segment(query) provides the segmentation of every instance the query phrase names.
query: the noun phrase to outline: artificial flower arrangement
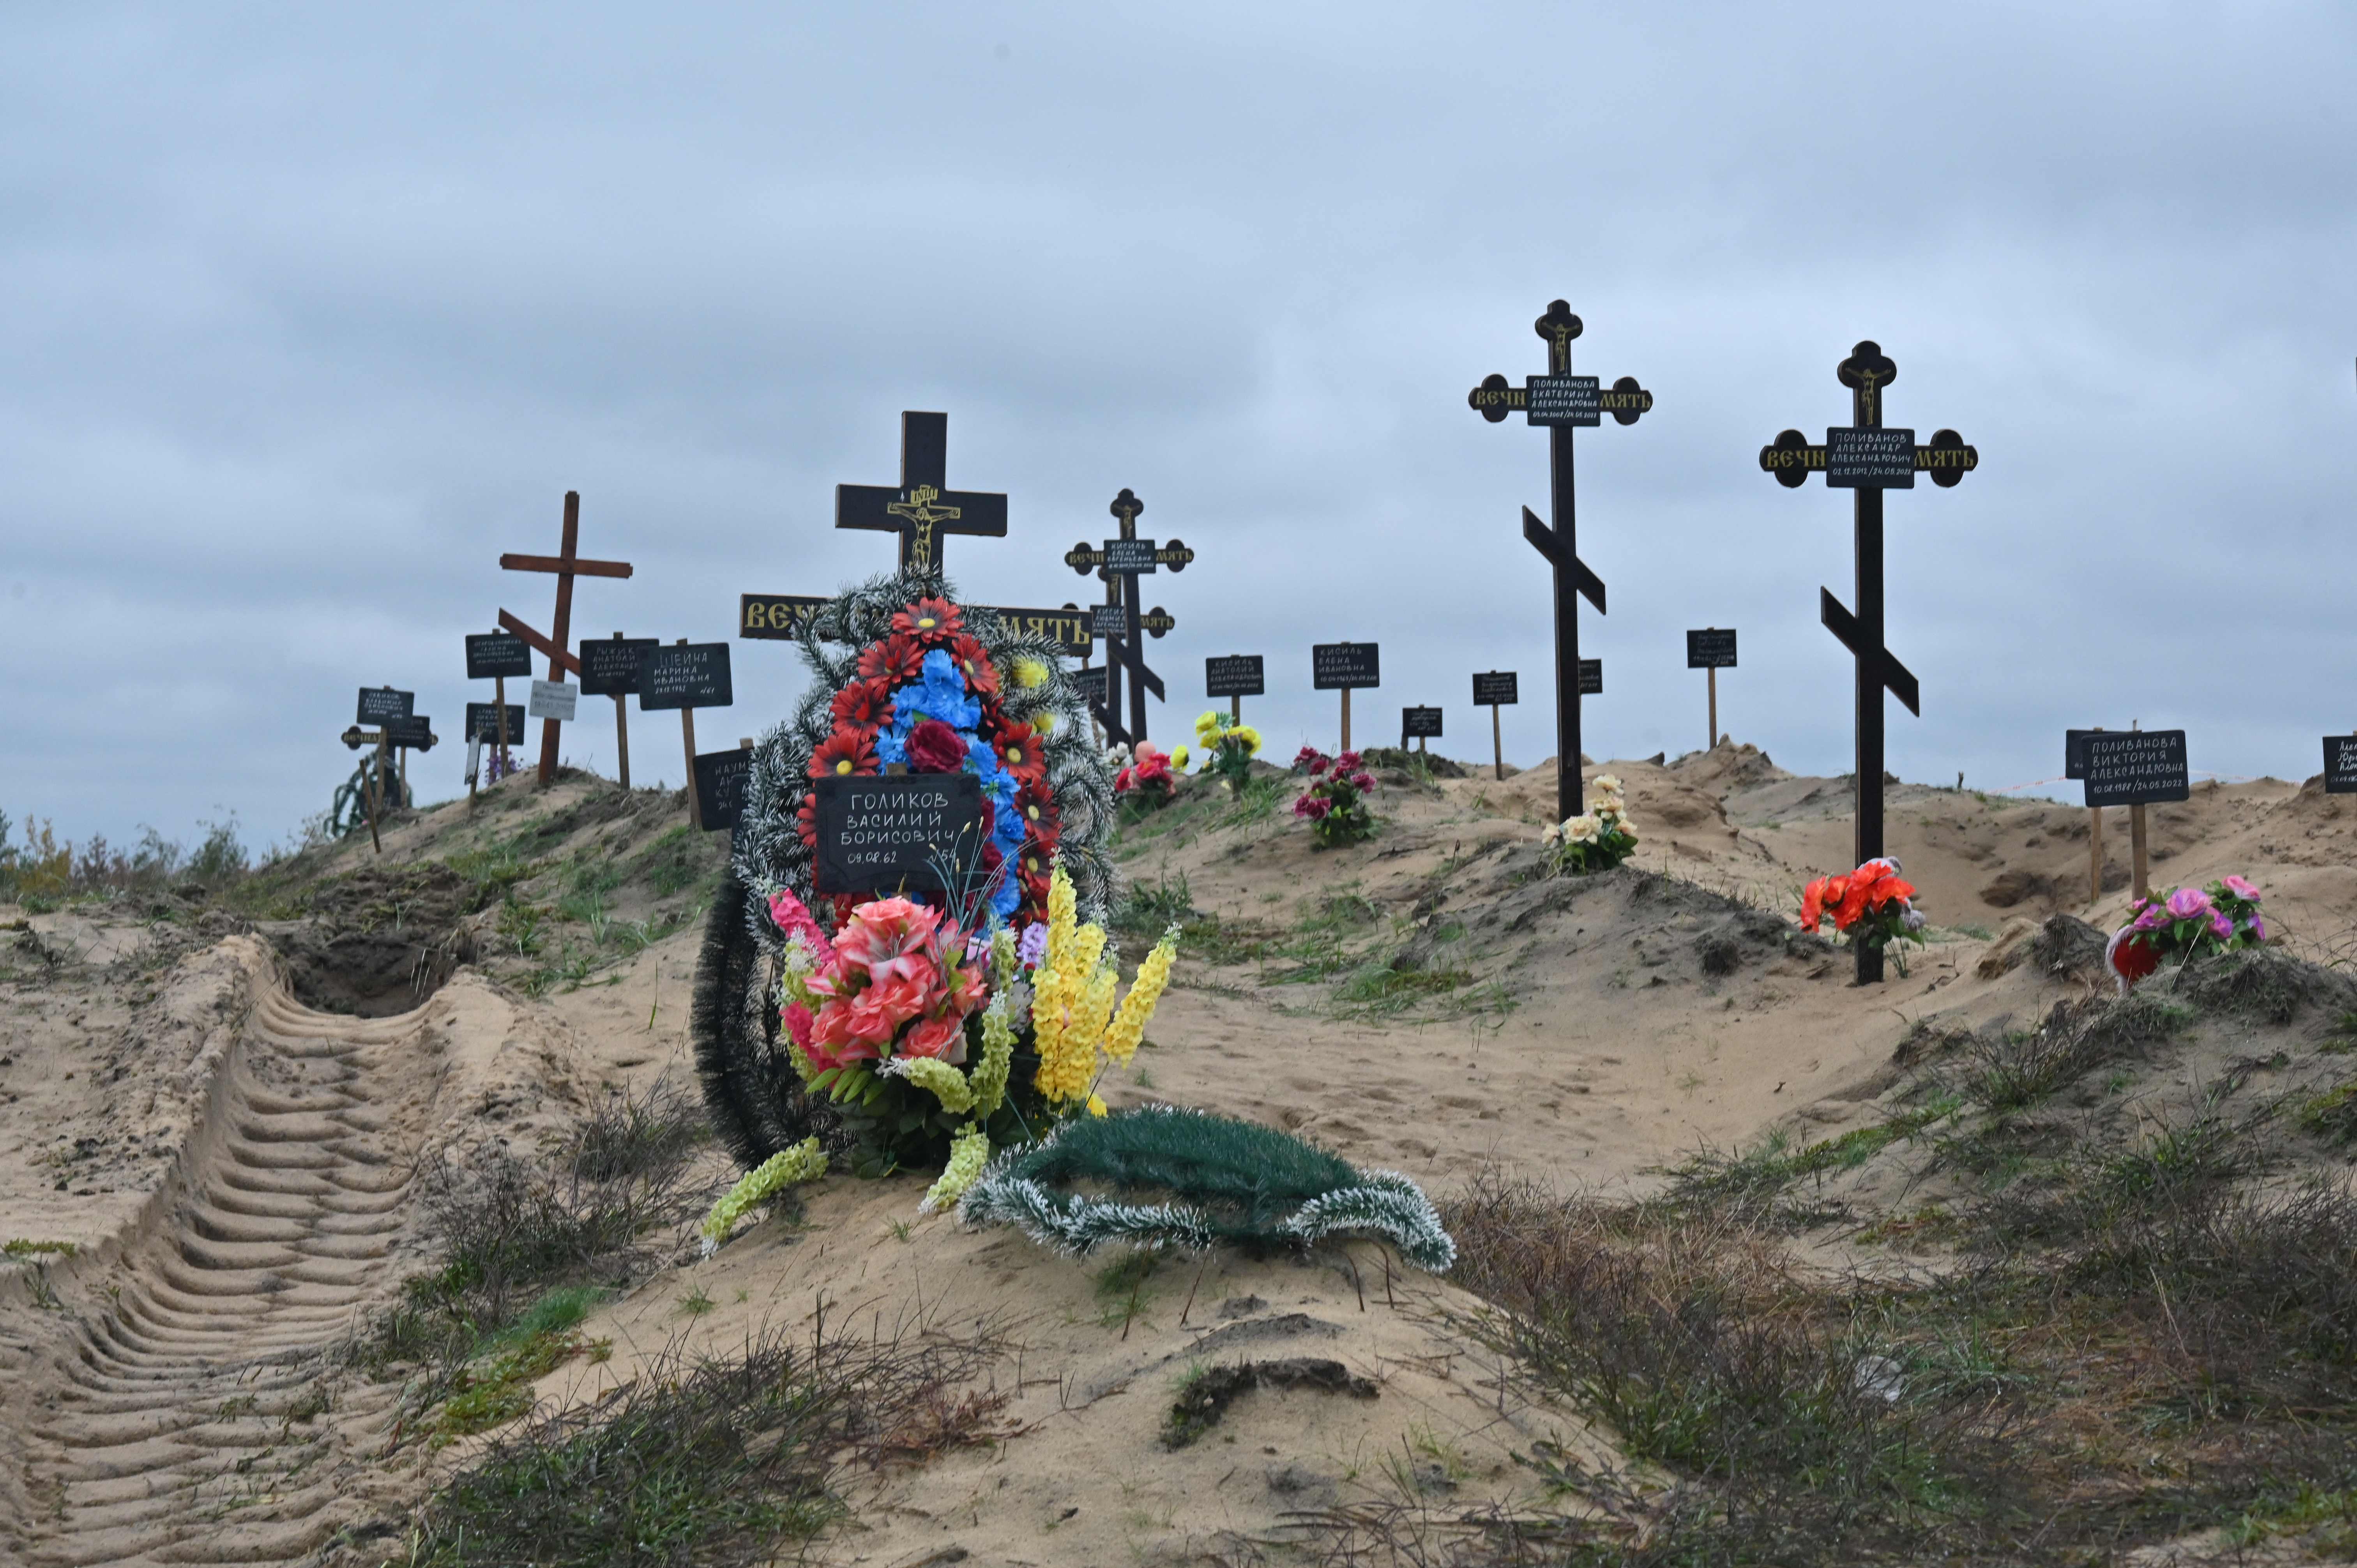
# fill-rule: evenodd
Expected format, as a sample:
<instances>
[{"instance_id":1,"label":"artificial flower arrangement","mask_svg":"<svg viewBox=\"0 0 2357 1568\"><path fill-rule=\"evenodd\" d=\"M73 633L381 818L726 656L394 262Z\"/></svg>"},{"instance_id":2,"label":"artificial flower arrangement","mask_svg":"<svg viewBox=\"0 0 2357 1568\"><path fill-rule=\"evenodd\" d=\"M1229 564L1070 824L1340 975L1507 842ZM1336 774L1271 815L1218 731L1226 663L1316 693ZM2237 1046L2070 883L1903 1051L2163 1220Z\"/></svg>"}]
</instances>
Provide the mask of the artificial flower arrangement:
<instances>
[{"instance_id":1,"label":"artificial flower arrangement","mask_svg":"<svg viewBox=\"0 0 2357 1568\"><path fill-rule=\"evenodd\" d=\"M1550 875L1586 875L1617 866L1631 854L1639 842L1630 826L1620 780L1614 775L1599 775L1591 785L1591 810L1544 830L1545 857Z\"/></svg>"},{"instance_id":2,"label":"artificial flower arrangement","mask_svg":"<svg viewBox=\"0 0 2357 1568\"><path fill-rule=\"evenodd\" d=\"M1176 769L1183 769L1188 753L1183 746L1172 754L1163 753L1148 741L1139 740L1115 776L1114 791L1125 802L1157 810L1171 801L1177 789Z\"/></svg>"},{"instance_id":3,"label":"artificial flower arrangement","mask_svg":"<svg viewBox=\"0 0 2357 1568\"><path fill-rule=\"evenodd\" d=\"M1371 835L1376 823L1367 799L1376 786L1375 779L1362 768L1361 754L1350 749L1331 757L1306 745L1294 758L1294 768L1307 772L1310 782L1294 803L1293 815L1308 821L1319 847L1335 847L1358 842Z\"/></svg>"},{"instance_id":4,"label":"artificial flower arrangement","mask_svg":"<svg viewBox=\"0 0 2357 1568\"><path fill-rule=\"evenodd\" d=\"M1249 777L1250 763L1259 751L1262 740L1256 729L1241 724L1230 714L1214 710L1204 712L1195 722L1196 743L1201 757L1203 774L1217 776L1227 783L1232 795L1240 794Z\"/></svg>"},{"instance_id":5,"label":"artificial flower arrangement","mask_svg":"<svg viewBox=\"0 0 2357 1568\"><path fill-rule=\"evenodd\" d=\"M2223 954L2268 941L2267 927L2257 907L2263 896L2258 887L2242 876L2230 875L2204 888L2179 887L2164 897L2143 897L2131 908L2129 922L2110 937L2104 957L2124 993L2170 959L2180 964L2193 956Z\"/></svg>"},{"instance_id":6,"label":"artificial flower arrangement","mask_svg":"<svg viewBox=\"0 0 2357 1568\"><path fill-rule=\"evenodd\" d=\"M1866 862L1850 874L1816 878L1803 887L1801 923L1803 929L1817 933L1827 918L1833 921L1837 935L1852 943L1889 950L1902 978L1906 973L1903 942L1924 943L1925 917L1911 905L1917 890L1900 877L1899 862L1886 856Z\"/></svg>"},{"instance_id":7,"label":"artificial flower arrangement","mask_svg":"<svg viewBox=\"0 0 2357 1568\"><path fill-rule=\"evenodd\" d=\"M1072 1116L1106 1114L1096 1087L1104 1068L1130 1062L1169 977L1178 938L1173 926L1141 963L1125 997L1104 927L1079 920L1072 884L1060 864L1051 868L1046 922L968 933L972 911L892 897L857 905L832 937L791 891L772 895L770 914L785 939L780 1012L792 1068L805 1092L832 1105L848 1145L844 1156L853 1174L875 1178L910 1166L943 1168L920 1206L928 1214L954 1203L980 1175L992 1152L1039 1141ZM789 1184L823 1175L829 1163L816 1136L763 1163L713 1208L703 1232L715 1248L747 1208Z\"/></svg>"}]
</instances>

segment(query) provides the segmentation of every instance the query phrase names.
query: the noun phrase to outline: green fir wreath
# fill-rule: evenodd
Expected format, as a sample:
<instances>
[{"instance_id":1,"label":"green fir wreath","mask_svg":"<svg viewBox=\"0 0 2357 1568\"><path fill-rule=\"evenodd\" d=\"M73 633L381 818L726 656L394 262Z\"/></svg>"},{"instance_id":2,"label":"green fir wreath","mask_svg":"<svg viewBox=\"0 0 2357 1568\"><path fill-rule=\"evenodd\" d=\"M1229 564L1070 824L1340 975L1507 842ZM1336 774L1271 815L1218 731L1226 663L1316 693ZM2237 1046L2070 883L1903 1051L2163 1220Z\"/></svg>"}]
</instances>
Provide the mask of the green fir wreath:
<instances>
[{"instance_id":1,"label":"green fir wreath","mask_svg":"<svg viewBox=\"0 0 2357 1568\"><path fill-rule=\"evenodd\" d=\"M1014 1225L1050 1249L1079 1257L1107 1242L1200 1251L1223 1242L1254 1252L1303 1249L1329 1237L1371 1236L1392 1242L1409 1263L1432 1273L1447 1272L1457 1251L1430 1200L1414 1182L1398 1173L1358 1170L1336 1155L1273 1128L1191 1110L1151 1106L1071 1122L1044 1143L1010 1149L994 1159L962 1200L960 1213L969 1223Z\"/></svg>"}]
</instances>

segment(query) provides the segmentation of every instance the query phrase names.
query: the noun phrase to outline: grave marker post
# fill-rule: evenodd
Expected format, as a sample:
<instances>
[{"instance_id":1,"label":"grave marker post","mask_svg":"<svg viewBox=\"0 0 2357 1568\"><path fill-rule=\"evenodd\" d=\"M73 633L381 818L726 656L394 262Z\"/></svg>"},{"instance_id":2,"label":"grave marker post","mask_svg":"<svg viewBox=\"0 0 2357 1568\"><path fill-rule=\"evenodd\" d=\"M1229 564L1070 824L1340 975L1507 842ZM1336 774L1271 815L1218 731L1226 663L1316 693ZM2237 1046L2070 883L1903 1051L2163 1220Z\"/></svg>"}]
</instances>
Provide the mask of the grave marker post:
<instances>
[{"instance_id":1,"label":"grave marker post","mask_svg":"<svg viewBox=\"0 0 2357 1568\"><path fill-rule=\"evenodd\" d=\"M1380 688L1380 655L1378 643L1345 643L1313 645L1313 690L1339 690L1340 696L1340 752L1351 751L1351 692L1355 688Z\"/></svg>"},{"instance_id":2,"label":"grave marker post","mask_svg":"<svg viewBox=\"0 0 2357 1568\"><path fill-rule=\"evenodd\" d=\"M641 666L649 651L660 645L655 638L631 639L617 630L608 640L586 639L579 645L580 689L583 696L607 695L614 701L617 719L619 787L627 791L630 787L626 699L642 690Z\"/></svg>"},{"instance_id":3,"label":"grave marker post","mask_svg":"<svg viewBox=\"0 0 2357 1568\"><path fill-rule=\"evenodd\" d=\"M1082 575L1094 570L1108 585L1107 606L1121 606L1124 635L1107 638L1109 734L1119 730L1121 673L1126 671L1129 693L1129 740L1146 739L1146 699L1148 692L1157 699L1166 696L1162 683L1143 660L1141 627L1158 638L1174 624L1158 607L1150 615L1141 611L1142 598L1138 577L1165 567L1178 573L1195 558L1195 553L1176 538L1161 543L1137 538L1136 522L1144 505L1129 488L1123 488L1107 509L1119 523L1119 538L1103 542L1101 549L1081 542L1064 555L1065 563Z\"/></svg>"},{"instance_id":4,"label":"grave marker post","mask_svg":"<svg viewBox=\"0 0 2357 1568\"><path fill-rule=\"evenodd\" d=\"M2102 807L2090 805L2090 906L2099 903L2102 896L2102 876L2104 862ZM2083 780L2086 778L2087 736L2103 733L2100 725L2093 729L2066 731L2065 779Z\"/></svg>"},{"instance_id":5,"label":"grave marker post","mask_svg":"<svg viewBox=\"0 0 2357 1568\"><path fill-rule=\"evenodd\" d=\"M656 646L646 652L640 667L640 704L642 712L679 710L686 769L686 791L691 824L702 830L703 815L696 782L696 761L693 713L698 707L723 707L734 705L727 642L693 644L683 637L668 647Z\"/></svg>"},{"instance_id":6,"label":"grave marker post","mask_svg":"<svg viewBox=\"0 0 2357 1568\"><path fill-rule=\"evenodd\" d=\"M1212 656L1206 659L1206 693L1214 700L1225 695L1231 702L1232 723L1241 725L1241 702L1243 695L1265 695L1265 665L1263 655Z\"/></svg>"},{"instance_id":7,"label":"grave marker post","mask_svg":"<svg viewBox=\"0 0 2357 1568\"><path fill-rule=\"evenodd\" d=\"M1631 377L1621 377L1607 391L1597 377L1572 375L1571 342L1583 333L1583 323L1560 298L1533 326L1548 349L1548 371L1514 389L1502 374L1491 374L1468 394L1468 404L1492 424L1503 421L1514 410L1523 411L1527 424L1547 426L1550 437L1550 504L1554 525L1544 524L1526 506L1523 510L1524 536L1552 565L1555 658L1559 820L1568 820L1584 811L1577 600L1586 596L1598 614L1606 613L1606 586L1577 554L1574 433L1577 427L1598 427L1605 412L1622 426L1633 424L1653 406L1653 396Z\"/></svg>"},{"instance_id":8,"label":"grave marker post","mask_svg":"<svg viewBox=\"0 0 2357 1568\"><path fill-rule=\"evenodd\" d=\"M835 528L890 532L897 536L899 569L941 573L946 534L1004 537L1008 531L1006 494L952 491L946 488L946 413L903 411L899 488L842 484L837 485Z\"/></svg>"},{"instance_id":9,"label":"grave marker post","mask_svg":"<svg viewBox=\"0 0 2357 1568\"><path fill-rule=\"evenodd\" d=\"M1734 668L1737 664L1737 633L1731 628L1705 628L1699 630L1690 629L1686 632L1688 669L1699 667L1706 671L1709 733L1706 749L1714 749L1718 743L1720 735L1717 718L1716 671L1720 667Z\"/></svg>"},{"instance_id":10,"label":"grave marker post","mask_svg":"<svg viewBox=\"0 0 2357 1568\"><path fill-rule=\"evenodd\" d=\"M500 626L521 636L549 657L551 681L559 681L566 671L579 668L566 650L569 638L574 577L580 575L628 578L633 574L630 563L587 560L578 557L579 492L567 491L565 498L560 553L554 557L503 553L499 561L503 569L551 573L557 576L557 587L550 636L543 639L502 609L500 616ZM544 719L537 782L544 788L553 783L556 766L559 719ZM503 691L499 699L504 707Z\"/></svg>"},{"instance_id":11,"label":"grave marker post","mask_svg":"<svg viewBox=\"0 0 2357 1568\"><path fill-rule=\"evenodd\" d=\"M2140 900L2149 896L2147 804L2190 800L2190 781L2184 730L2145 732L2133 720L2130 733L2089 734L2086 740L2085 803L2092 808L2115 804L2129 806L2133 873L2133 896Z\"/></svg>"},{"instance_id":12,"label":"grave marker post","mask_svg":"<svg viewBox=\"0 0 2357 1568\"><path fill-rule=\"evenodd\" d=\"M1941 488L1951 488L1977 465L1977 452L1950 428L1936 431L1929 446L1916 446L1912 428L1884 428L1881 393L1896 379L1896 366L1872 340L1861 340L1836 368L1837 381L1853 393L1853 426L1828 428L1824 445L1813 446L1798 430L1787 429L1760 452L1760 467L1787 488L1799 488L1814 470L1825 473L1828 488L1850 489L1854 493L1855 616L1827 590L1821 588L1821 619L1855 657L1856 804L1855 851L1858 865L1884 855L1884 693L1886 689L1920 717L1920 693L1916 679L1889 651L1886 644L1882 490L1912 488L1916 472L1928 472ZM1861 984L1882 979L1883 955L1879 946L1857 946L1857 979Z\"/></svg>"},{"instance_id":13,"label":"grave marker post","mask_svg":"<svg viewBox=\"0 0 2357 1568\"><path fill-rule=\"evenodd\" d=\"M1500 710L1502 705L1518 704L1518 671L1490 671L1472 675L1474 705L1489 705L1492 711L1493 749L1493 778L1500 782L1503 780L1501 729Z\"/></svg>"}]
</instances>

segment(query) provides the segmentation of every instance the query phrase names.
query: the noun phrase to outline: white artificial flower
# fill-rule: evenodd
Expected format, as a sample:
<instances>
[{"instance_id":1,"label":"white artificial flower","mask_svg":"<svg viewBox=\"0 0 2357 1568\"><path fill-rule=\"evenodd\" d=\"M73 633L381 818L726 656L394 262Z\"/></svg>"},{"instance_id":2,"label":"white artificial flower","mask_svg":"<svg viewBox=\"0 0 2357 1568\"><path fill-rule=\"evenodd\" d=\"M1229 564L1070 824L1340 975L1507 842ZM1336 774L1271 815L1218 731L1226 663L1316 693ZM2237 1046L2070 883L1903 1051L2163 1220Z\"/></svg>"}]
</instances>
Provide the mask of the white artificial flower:
<instances>
[{"instance_id":1,"label":"white artificial flower","mask_svg":"<svg viewBox=\"0 0 2357 1568\"><path fill-rule=\"evenodd\" d=\"M1608 775L1599 775L1593 782L1593 789L1603 795L1617 795L1622 790L1622 782L1617 776Z\"/></svg>"},{"instance_id":2,"label":"white artificial flower","mask_svg":"<svg viewBox=\"0 0 2357 1568\"><path fill-rule=\"evenodd\" d=\"M1570 842L1584 844L1595 843L1599 835L1600 824L1594 814L1582 814L1565 822L1563 832Z\"/></svg>"}]
</instances>

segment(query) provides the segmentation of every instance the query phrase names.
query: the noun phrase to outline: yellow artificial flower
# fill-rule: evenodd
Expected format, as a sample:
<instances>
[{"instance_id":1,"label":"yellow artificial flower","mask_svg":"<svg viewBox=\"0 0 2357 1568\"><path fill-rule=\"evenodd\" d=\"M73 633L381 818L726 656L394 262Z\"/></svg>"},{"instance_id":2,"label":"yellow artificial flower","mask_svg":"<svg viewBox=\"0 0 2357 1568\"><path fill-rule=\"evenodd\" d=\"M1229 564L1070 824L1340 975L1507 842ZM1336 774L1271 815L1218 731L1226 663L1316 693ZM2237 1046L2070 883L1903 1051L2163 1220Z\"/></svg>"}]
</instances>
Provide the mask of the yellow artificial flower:
<instances>
[{"instance_id":1,"label":"yellow artificial flower","mask_svg":"<svg viewBox=\"0 0 2357 1568\"><path fill-rule=\"evenodd\" d=\"M1170 754L1170 764L1174 770L1183 771L1189 764L1189 748L1182 744L1176 746Z\"/></svg>"},{"instance_id":2,"label":"yellow artificial flower","mask_svg":"<svg viewBox=\"0 0 2357 1568\"><path fill-rule=\"evenodd\" d=\"M1030 689L1039 686L1048 679L1049 671L1042 662L1035 659L1025 657L1014 660L1013 671L1015 683L1020 688Z\"/></svg>"},{"instance_id":3,"label":"yellow artificial flower","mask_svg":"<svg viewBox=\"0 0 2357 1568\"><path fill-rule=\"evenodd\" d=\"M1194 723L1194 729L1199 741L1205 741L1216 736L1221 726L1221 716L1214 711L1205 711Z\"/></svg>"},{"instance_id":4,"label":"yellow artificial flower","mask_svg":"<svg viewBox=\"0 0 2357 1568\"><path fill-rule=\"evenodd\" d=\"M1088 1112L1091 1116L1102 1118L1108 1114L1109 1109L1105 1101L1098 1095L1092 1092L1089 1097L1087 1104Z\"/></svg>"},{"instance_id":5,"label":"yellow artificial flower","mask_svg":"<svg viewBox=\"0 0 2357 1568\"><path fill-rule=\"evenodd\" d=\"M1124 1001L1104 1038L1104 1049L1109 1058L1117 1065L1126 1066L1139 1047L1146 1022L1151 1016L1168 981L1175 958L1178 937L1178 927L1173 923L1140 965L1127 996Z\"/></svg>"},{"instance_id":6,"label":"yellow artificial flower","mask_svg":"<svg viewBox=\"0 0 2357 1568\"><path fill-rule=\"evenodd\" d=\"M981 1176L989 1157L988 1138L978 1122L960 1131L953 1139L951 1155L942 1173L919 1205L920 1214L931 1214L942 1211L956 1202Z\"/></svg>"},{"instance_id":7,"label":"yellow artificial flower","mask_svg":"<svg viewBox=\"0 0 2357 1568\"><path fill-rule=\"evenodd\" d=\"M1256 729L1250 726L1237 726L1228 731L1228 736L1243 743L1250 755L1256 756L1261 748L1261 738Z\"/></svg>"},{"instance_id":8,"label":"yellow artificial flower","mask_svg":"<svg viewBox=\"0 0 2357 1568\"><path fill-rule=\"evenodd\" d=\"M1053 732L1057 717L1053 712L1044 710L1034 717L1032 725L1036 733L1043 736L1050 736Z\"/></svg>"}]
</instances>

